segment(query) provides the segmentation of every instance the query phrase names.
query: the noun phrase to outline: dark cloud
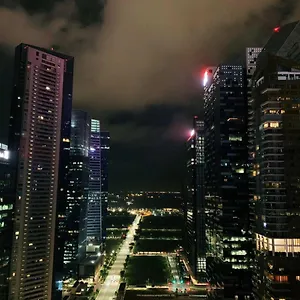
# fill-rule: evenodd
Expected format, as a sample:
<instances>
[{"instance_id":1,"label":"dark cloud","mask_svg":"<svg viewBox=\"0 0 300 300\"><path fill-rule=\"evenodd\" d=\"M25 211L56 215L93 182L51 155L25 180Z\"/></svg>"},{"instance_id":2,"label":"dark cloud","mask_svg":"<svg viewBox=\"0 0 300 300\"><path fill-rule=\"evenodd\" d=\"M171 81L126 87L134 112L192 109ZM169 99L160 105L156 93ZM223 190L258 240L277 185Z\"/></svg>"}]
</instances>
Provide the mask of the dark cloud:
<instances>
[{"instance_id":1,"label":"dark cloud","mask_svg":"<svg viewBox=\"0 0 300 300\"><path fill-rule=\"evenodd\" d=\"M161 188L166 187L179 188L182 173L184 141L189 131L192 116L201 110L201 94L199 76L202 66L229 61L241 62L245 46L261 46L273 26L300 16L299 1L287 0L129 0L109 0L103 19L103 1L95 0L58 1L46 0L35 1L27 0L10 1L1 0L6 6L0 7L0 43L10 58L1 62L0 81L1 104L5 102L1 111L8 110L8 103L12 65L12 49L20 42L29 43L44 47L56 45L57 49L75 56L76 60L74 100L76 106L89 110L102 121L103 127L111 131L112 141L112 168L111 173L115 189ZM3 119L0 119L0 126L4 127Z\"/></svg>"},{"instance_id":2,"label":"dark cloud","mask_svg":"<svg viewBox=\"0 0 300 300\"><path fill-rule=\"evenodd\" d=\"M271 0L254 0L250 1L230 0L191 0L187 1L177 0L131 0L127 1L109 0L107 6L103 25L90 22L97 20L95 13L101 6L99 2L77 1L84 13L87 26L82 25L83 18L73 1L59 2L49 13L41 12L28 14L25 10L19 7L13 9L3 7L0 11L0 43L11 47L21 42L30 43L46 47L55 44L65 51L76 56L75 97L76 104L85 102L88 107L117 108L130 108L143 107L152 103L172 102L181 101L182 97L194 92L197 85L192 76L197 67L207 62L216 62L225 58L232 47L232 41L235 40L242 44L253 42L261 30L260 25L265 22L267 11L269 20L276 22L281 18L274 8L282 5L284 9L289 1ZM248 22L252 22L252 27L245 30Z\"/></svg>"}]
</instances>

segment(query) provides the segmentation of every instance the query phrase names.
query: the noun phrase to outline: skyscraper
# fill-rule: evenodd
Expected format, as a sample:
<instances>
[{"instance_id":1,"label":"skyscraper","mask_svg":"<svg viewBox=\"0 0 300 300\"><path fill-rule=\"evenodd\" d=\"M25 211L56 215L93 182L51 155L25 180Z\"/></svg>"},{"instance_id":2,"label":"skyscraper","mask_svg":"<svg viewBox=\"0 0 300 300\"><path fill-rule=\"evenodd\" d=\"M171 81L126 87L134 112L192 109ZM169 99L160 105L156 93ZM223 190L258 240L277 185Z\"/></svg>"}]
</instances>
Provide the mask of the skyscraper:
<instances>
[{"instance_id":1,"label":"skyscraper","mask_svg":"<svg viewBox=\"0 0 300 300\"><path fill-rule=\"evenodd\" d=\"M62 189L66 188L65 184L64 171L67 167L68 160L64 161L63 157L67 158L70 140L69 131L71 115L74 58L49 50L20 43L15 52L15 69L9 133L9 149L11 153L11 158L13 174L13 187L15 191L15 208L14 231L11 266L10 299L22 300L29 299L52 299L52 281L54 260L54 245L56 241L55 237L56 213L60 206L60 201L64 201ZM57 249L61 246L57 244L55 248ZM59 258L54 264L59 264Z\"/></svg>"},{"instance_id":2,"label":"skyscraper","mask_svg":"<svg viewBox=\"0 0 300 300\"><path fill-rule=\"evenodd\" d=\"M295 22L289 23L281 27L274 28L273 33L264 47L263 50L272 54L282 57L295 60L296 61L300 61L300 20Z\"/></svg>"},{"instance_id":3,"label":"skyscraper","mask_svg":"<svg viewBox=\"0 0 300 300\"><path fill-rule=\"evenodd\" d=\"M253 274L254 290L255 299L287 299L294 300L299 299L300 287L300 218L299 210L300 204L299 184L300 180L300 124L299 120L300 108L299 94L300 90L300 71L299 64L293 61L276 56L264 51L259 57L256 71L253 77L253 88L251 101L253 138L254 148L252 166L255 185L252 202L254 207L254 227L256 243L256 268Z\"/></svg>"},{"instance_id":4,"label":"skyscraper","mask_svg":"<svg viewBox=\"0 0 300 300\"><path fill-rule=\"evenodd\" d=\"M13 217L13 210L14 198L12 192L10 188L11 182L10 157L7 145L0 143L0 299L8 299L8 283L10 262L11 250L13 231L12 221Z\"/></svg>"},{"instance_id":5,"label":"skyscraper","mask_svg":"<svg viewBox=\"0 0 300 300\"><path fill-rule=\"evenodd\" d=\"M93 244L93 247L99 248L103 241L103 225L101 197L101 148L100 125L100 120L91 119L91 130L90 149L89 153L90 163L89 193L88 198L87 230L87 235L88 243Z\"/></svg>"},{"instance_id":6,"label":"skyscraper","mask_svg":"<svg viewBox=\"0 0 300 300\"><path fill-rule=\"evenodd\" d=\"M108 182L109 162L110 140L110 136L109 132L105 131L101 131L100 133L101 145L101 200L103 221L102 224L102 237L105 241L106 235L106 228L105 219L107 214L108 202L108 195L109 187Z\"/></svg>"},{"instance_id":7,"label":"skyscraper","mask_svg":"<svg viewBox=\"0 0 300 300\"><path fill-rule=\"evenodd\" d=\"M224 288L224 299L250 299L251 289L250 254L251 248L251 237L249 229L249 209L247 163L248 159L247 138L247 84L245 70L241 65L221 65L217 68L211 68L206 71L204 81L205 88L204 101L205 143L205 187L207 251L207 270L208 280L213 287Z\"/></svg>"},{"instance_id":8,"label":"skyscraper","mask_svg":"<svg viewBox=\"0 0 300 300\"><path fill-rule=\"evenodd\" d=\"M87 206L89 182L89 159L90 139L91 127L90 129L91 119L87 112L76 110L72 110L71 129L70 160L68 174L68 188L67 195L66 218L66 227L67 233L65 242L64 257L64 263L69 271L76 277L78 270L78 264L80 260L84 258L86 245L86 222Z\"/></svg>"},{"instance_id":9,"label":"skyscraper","mask_svg":"<svg viewBox=\"0 0 300 300\"><path fill-rule=\"evenodd\" d=\"M187 143L187 188L185 210L185 248L191 268L197 280L202 282L206 282L206 246L205 227L204 176L204 122L195 116L193 122L193 129Z\"/></svg>"}]
</instances>

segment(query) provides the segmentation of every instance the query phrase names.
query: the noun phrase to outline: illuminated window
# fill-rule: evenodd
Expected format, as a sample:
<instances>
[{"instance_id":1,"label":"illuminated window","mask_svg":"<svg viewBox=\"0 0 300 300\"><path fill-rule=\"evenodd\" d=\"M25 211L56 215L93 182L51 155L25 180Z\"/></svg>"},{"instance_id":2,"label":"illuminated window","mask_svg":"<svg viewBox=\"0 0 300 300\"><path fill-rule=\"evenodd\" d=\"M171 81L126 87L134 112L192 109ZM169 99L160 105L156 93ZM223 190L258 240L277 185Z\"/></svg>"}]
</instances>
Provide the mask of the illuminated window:
<instances>
[{"instance_id":1,"label":"illuminated window","mask_svg":"<svg viewBox=\"0 0 300 300\"><path fill-rule=\"evenodd\" d=\"M296 276L296 281L300 281L300 276Z\"/></svg>"},{"instance_id":2,"label":"illuminated window","mask_svg":"<svg viewBox=\"0 0 300 300\"><path fill-rule=\"evenodd\" d=\"M274 277L276 282L288 282L288 276L284 276L280 275L281 276L276 276Z\"/></svg>"},{"instance_id":3,"label":"illuminated window","mask_svg":"<svg viewBox=\"0 0 300 300\"><path fill-rule=\"evenodd\" d=\"M278 128L279 126L279 122L271 122L270 125L271 128Z\"/></svg>"},{"instance_id":4,"label":"illuminated window","mask_svg":"<svg viewBox=\"0 0 300 300\"><path fill-rule=\"evenodd\" d=\"M231 135L230 137L229 135L229 141L242 141L242 137L240 136L235 136Z\"/></svg>"}]
</instances>

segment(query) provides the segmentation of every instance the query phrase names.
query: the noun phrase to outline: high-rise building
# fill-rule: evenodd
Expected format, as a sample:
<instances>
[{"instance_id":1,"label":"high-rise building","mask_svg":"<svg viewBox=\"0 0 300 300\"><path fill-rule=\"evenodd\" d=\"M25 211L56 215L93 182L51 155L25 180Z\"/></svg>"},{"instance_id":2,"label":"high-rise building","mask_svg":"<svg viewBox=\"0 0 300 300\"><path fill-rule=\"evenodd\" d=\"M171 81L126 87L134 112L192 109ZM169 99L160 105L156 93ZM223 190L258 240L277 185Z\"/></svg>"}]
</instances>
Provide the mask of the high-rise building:
<instances>
[{"instance_id":1,"label":"high-rise building","mask_svg":"<svg viewBox=\"0 0 300 300\"><path fill-rule=\"evenodd\" d=\"M0 299L8 299L8 284L10 261L13 230L12 222L13 218L14 197L10 188L11 182L10 157L7 145L0 143Z\"/></svg>"},{"instance_id":2,"label":"high-rise building","mask_svg":"<svg viewBox=\"0 0 300 300\"><path fill-rule=\"evenodd\" d=\"M255 187L252 200L254 208L254 228L256 243L256 255L255 272L253 272L254 292L254 299L285 299L294 300L299 299L300 287L300 218L299 210L300 204L299 184L300 180L300 124L299 120L300 110L300 102L298 96L300 92L300 68L297 62L279 57L264 51L259 57L256 71L253 77L253 87L251 103L253 138L253 148L252 175L255 181Z\"/></svg>"},{"instance_id":3,"label":"high-rise building","mask_svg":"<svg viewBox=\"0 0 300 300\"><path fill-rule=\"evenodd\" d=\"M15 52L15 68L9 134L9 147L11 158L13 181L12 185L15 192L15 204L14 231L11 264L10 299L21 300L52 299L52 283L54 272L54 251L61 247L55 233L56 221L56 214L60 207L60 202L64 202L63 191L65 187L65 172L68 162L67 156L70 145L70 138L69 133L71 114L74 58L49 50L20 43ZM59 252L55 261L55 268L60 269Z\"/></svg>"},{"instance_id":4,"label":"high-rise building","mask_svg":"<svg viewBox=\"0 0 300 300\"><path fill-rule=\"evenodd\" d=\"M205 134L205 173L206 232L207 240L207 272L208 280L212 287L223 288L223 299L250 299L251 291L250 253L252 244L249 226L249 205L247 164L248 160L247 137L247 82L245 68L239 65L221 65L217 68L210 68L205 72L204 81L204 112Z\"/></svg>"},{"instance_id":5,"label":"high-rise building","mask_svg":"<svg viewBox=\"0 0 300 300\"><path fill-rule=\"evenodd\" d=\"M91 127L90 129L91 119L87 112L76 110L72 110L71 128L70 159L68 174L68 188L67 195L66 218L66 227L67 233L65 242L64 257L64 263L66 267L76 279L78 271L78 262L83 259L85 255L86 241L86 224L87 206L89 183L89 157L90 141Z\"/></svg>"},{"instance_id":6,"label":"high-rise building","mask_svg":"<svg viewBox=\"0 0 300 300\"><path fill-rule=\"evenodd\" d=\"M289 23L281 27L274 28L273 33L262 50L284 58L292 59L296 61L300 61L300 20L295 22Z\"/></svg>"},{"instance_id":7,"label":"high-rise building","mask_svg":"<svg viewBox=\"0 0 300 300\"><path fill-rule=\"evenodd\" d=\"M185 215L185 250L192 270L197 280L202 282L206 282L206 246L205 227L204 176L204 122L195 116L193 122L193 128L187 143L187 188L184 213Z\"/></svg>"},{"instance_id":8,"label":"high-rise building","mask_svg":"<svg viewBox=\"0 0 300 300\"><path fill-rule=\"evenodd\" d=\"M247 81L247 91L248 113L248 173L248 187L249 195L248 193L249 201L249 214L250 226L249 231L252 236L252 248L249 254L249 258L254 262L254 256L255 242L253 229L254 219L254 208L252 204L253 202L252 200L255 193L256 184L253 176L252 175L254 170L253 159L253 154L255 150L253 123L253 113L251 107L252 99L251 101L252 89L252 78L256 68L258 57L262 50L262 48L256 47L252 47L250 48L246 48L246 59Z\"/></svg>"},{"instance_id":9,"label":"high-rise building","mask_svg":"<svg viewBox=\"0 0 300 300\"><path fill-rule=\"evenodd\" d=\"M102 215L103 219L102 222L102 237L104 241L106 238L106 225L105 220L107 215L108 201L108 194L109 188L108 181L109 163L110 141L110 136L109 132L105 131L101 131L100 133L101 145L101 195Z\"/></svg>"},{"instance_id":10,"label":"high-rise building","mask_svg":"<svg viewBox=\"0 0 300 300\"><path fill-rule=\"evenodd\" d=\"M90 164L89 193L88 198L87 230L87 234L88 244L99 249L103 241L103 225L101 197L101 148L100 125L100 121L92 118L91 123L91 127L90 150L89 154Z\"/></svg>"}]
</instances>

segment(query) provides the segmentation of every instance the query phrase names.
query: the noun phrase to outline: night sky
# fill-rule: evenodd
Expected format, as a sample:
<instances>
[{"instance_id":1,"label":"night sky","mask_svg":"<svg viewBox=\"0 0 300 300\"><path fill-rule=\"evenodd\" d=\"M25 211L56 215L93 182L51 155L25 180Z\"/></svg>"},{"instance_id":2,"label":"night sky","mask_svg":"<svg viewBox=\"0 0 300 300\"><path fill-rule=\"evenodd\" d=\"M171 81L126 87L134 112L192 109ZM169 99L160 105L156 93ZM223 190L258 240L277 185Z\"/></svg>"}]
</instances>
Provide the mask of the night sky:
<instances>
[{"instance_id":1,"label":"night sky","mask_svg":"<svg viewBox=\"0 0 300 300\"><path fill-rule=\"evenodd\" d=\"M74 107L89 110L92 116L101 120L102 128L111 131L111 162L109 178L111 191L126 190L180 190L183 181L184 159L184 141L187 137L193 116L201 111L201 95L200 74L205 66L228 62L237 63L242 62L246 46L262 46L275 26L300 18L300 0L254 0L250 1L236 0L108 0L107 8L103 11L103 0L56 1L52 0L22 0L18 1L0 0L0 94L0 140L6 142L12 74L14 46L22 42L44 47L54 46L57 50L75 56Z\"/></svg>"}]
</instances>

